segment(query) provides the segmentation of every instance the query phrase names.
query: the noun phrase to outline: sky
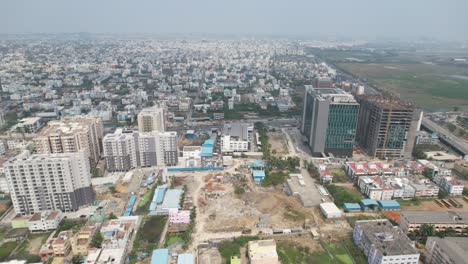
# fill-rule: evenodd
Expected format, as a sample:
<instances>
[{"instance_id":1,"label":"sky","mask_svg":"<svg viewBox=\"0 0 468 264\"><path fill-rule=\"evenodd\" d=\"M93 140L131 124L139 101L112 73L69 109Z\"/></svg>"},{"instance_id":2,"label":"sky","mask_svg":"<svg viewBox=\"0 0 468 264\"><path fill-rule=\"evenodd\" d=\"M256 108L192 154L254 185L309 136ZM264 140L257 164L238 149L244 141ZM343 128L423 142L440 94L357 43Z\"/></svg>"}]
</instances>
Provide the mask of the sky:
<instances>
[{"instance_id":1,"label":"sky","mask_svg":"<svg viewBox=\"0 0 468 264\"><path fill-rule=\"evenodd\" d=\"M468 0L283 0L125 0L2 0L0 4L0 33L70 33L79 32L102 33L145 33L168 34L224 34L247 35L296 35L312 37L343 37L359 39L391 38L400 39L413 39L423 37L435 38L441 40L468 40Z\"/></svg>"}]
</instances>

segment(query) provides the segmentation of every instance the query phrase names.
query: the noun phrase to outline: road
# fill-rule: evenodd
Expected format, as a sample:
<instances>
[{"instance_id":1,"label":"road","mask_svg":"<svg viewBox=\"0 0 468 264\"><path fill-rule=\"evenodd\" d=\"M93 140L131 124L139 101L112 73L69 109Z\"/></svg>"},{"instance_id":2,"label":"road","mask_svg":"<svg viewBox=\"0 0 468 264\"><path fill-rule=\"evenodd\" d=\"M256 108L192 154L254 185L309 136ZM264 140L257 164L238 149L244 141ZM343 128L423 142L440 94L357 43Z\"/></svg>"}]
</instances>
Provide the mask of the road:
<instances>
[{"instance_id":1,"label":"road","mask_svg":"<svg viewBox=\"0 0 468 264\"><path fill-rule=\"evenodd\" d=\"M438 134L441 140L445 141L448 145L461 154L465 156L468 156L468 145L449 131L427 118L423 118L422 122L422 126L427 129Z\"/></svg>"}]
</instances>

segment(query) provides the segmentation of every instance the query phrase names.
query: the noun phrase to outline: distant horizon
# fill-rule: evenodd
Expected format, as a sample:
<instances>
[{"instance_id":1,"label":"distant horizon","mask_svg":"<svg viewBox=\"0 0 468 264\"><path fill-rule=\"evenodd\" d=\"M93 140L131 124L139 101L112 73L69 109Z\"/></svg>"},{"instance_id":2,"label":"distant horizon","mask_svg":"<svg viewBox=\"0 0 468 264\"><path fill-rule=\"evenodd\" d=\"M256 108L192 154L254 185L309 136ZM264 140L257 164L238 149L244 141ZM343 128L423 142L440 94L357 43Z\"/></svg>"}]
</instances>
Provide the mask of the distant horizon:
<instances>
[{"instance_id":1,"label":"distant horizon","mask_svg":"<svg viewBox=\"0 0 468 264\"><path fill-rule=\"evenodd\" d=\"M142 0L135 2L120 0L83 0L79 1L47 0L36 1L28 0L2 1L1 8L6 11L0 18L0 34L45 34L83 32L102 34L209 34L247 36L257 35L276 36L294 36L374 40L379 39L413 40L424 38L445 41L468 41L468 17L465 12L468 8L468 0L451 0L447 1L433 0L397 0L381 2L373 0L348 1L344 0L298 0L290 2L274 0L257 0L253 1L243 0L230 1L208 0L176 0L170 1Z\"/></svg>"},{"instance_id":2,"label":"distant horizon","mask_svg":"<svg viewBox=\"0 0 468 264\"><path fill-rule=\"evenodd\" d=\"M172 33L168 32L164 33L140 32L78 32L80 31L73 32L10 32L8 33L0 32L0 38L3 36L46 36L75 35L104 36L151 36L162 37L203 38L215 38L224 39L221 37L234 38L238 39L243 38L261 38L299 40L332 42L335 41L363 41L372 43L373 42L394 42L401 43L412 42L447 43L466 43L468 40L448 40L438 39L434 37L426 36L422 36L404 39L396 37L386 37L384 36L372 38L358 38L350 36L333 36L298 34L281 34L277 33L273 34L265 33L255 33L257 34L241 33L190 33L176 32Z\"/></svg>"}]
</instances>

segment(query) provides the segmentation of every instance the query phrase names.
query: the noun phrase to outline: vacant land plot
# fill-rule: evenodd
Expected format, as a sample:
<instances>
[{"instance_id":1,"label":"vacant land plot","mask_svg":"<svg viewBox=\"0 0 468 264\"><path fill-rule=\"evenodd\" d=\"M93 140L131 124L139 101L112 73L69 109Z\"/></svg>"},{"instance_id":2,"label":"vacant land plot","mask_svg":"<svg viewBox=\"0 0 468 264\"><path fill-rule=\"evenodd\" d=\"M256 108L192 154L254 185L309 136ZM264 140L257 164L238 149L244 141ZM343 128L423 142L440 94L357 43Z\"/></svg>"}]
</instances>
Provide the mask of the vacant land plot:
<instances>
[{"instance_id":1,"label":"vacant land plot","mask_svg":"<svg viewBox=\"0 0 468 264\"><path fill-rule=\"evenodd\" d=\"M150 216L145 218L143 223L138 231L136 239L134 240L133 251L134 253L139 252L143 252L150 253L153 249L157 248L159 241L165 226L167 220L167 216Z\"/></svg>"},{"instance_id":2,"label":"vacant land plot","mask_svg":"<svg viewBox=\"0 0 468 264\"><path fill-rule=\"evenodd\" d=\"M283 154L287 154L288 152L286 141L281 131L276 131L272 132L268 132L268 141L271 145L271 150L273 154L281 155Z\"/></svg>"},{"instance_id":3,"label":"vacant land plot","mask_svg":"<svg viewBox=\"0 0 468 264\"><path fill-rule=\"evenodd\" d=\"M17 246L18 245L17 242L7 242L3 244L2 244L0 248L0 261L3 261L7 259L12 252Z\"/></svg>"},{"instance_id":4,"label":"vacant land plot","mask_svg":"<svg viewBox=\"0 0 468 264\"><path fill-rule=\"evenodd\" d=\"M451 109L456 106L464 109L468 109L468 80L459 77L462 76L468 76L468 69L459 67L411 63L407 64L389 63L339 63L338 66L344 70L361 78L368 79L369 83L380 89L388 91L414 103L422 108L434 110L439 109Z\"/></svg>"}]
</instances>

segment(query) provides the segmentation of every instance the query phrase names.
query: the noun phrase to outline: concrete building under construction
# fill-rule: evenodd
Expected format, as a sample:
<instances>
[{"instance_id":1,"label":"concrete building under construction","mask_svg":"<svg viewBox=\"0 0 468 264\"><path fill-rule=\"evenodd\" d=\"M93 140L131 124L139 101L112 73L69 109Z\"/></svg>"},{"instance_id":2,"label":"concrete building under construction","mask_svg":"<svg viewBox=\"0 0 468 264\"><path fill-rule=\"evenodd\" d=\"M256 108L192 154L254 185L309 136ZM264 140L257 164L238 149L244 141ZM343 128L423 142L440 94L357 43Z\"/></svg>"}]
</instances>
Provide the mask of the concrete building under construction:
<instances>
[{"instance_id":1,"label":"concrete building under construction","mask_svg":"<svg viewBox=\"0 0 468 264\"><path fill-rule=\"evenodd\" d=\"M382 159L410 158L413 149L415 137L421 117L421 111L416 109L411 105L395 99L389 99L378 96L360 96L357 99L360 104L360 109L356 137L356 142L368 155Z\"/></svg>"}]
</instances>

